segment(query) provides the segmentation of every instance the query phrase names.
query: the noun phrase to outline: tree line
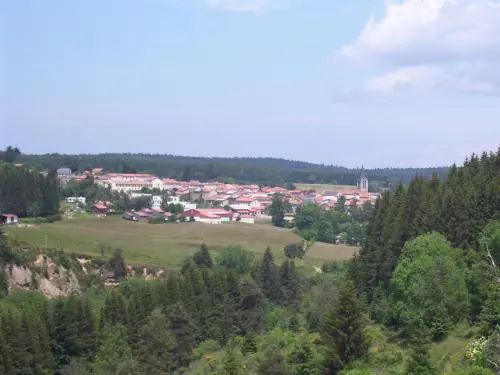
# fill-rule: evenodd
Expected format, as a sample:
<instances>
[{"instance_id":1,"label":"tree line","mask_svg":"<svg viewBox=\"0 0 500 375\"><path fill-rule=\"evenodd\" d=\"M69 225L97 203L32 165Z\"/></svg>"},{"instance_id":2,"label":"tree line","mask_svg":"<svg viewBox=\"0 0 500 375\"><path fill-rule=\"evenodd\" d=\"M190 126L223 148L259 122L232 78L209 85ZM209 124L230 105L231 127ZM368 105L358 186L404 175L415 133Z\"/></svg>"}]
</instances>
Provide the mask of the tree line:
<instances>
[{"instance_id":1,"label":"tree line","mask_svg":"<svg viewBox=\"0 0 500 375\"><path fill-rule=\"evenodd\" d=\"M70 168L74 171L81 171L99 167L119 173L134 173L147 171L165 178L174 178L180 180L197 180L204 181L217 180L229 182L255 183L259 184L283 186L289 183L301 182L306 183L326 183L346 185L356 185L360 174L360 170L341 167L271 158L219 158L187 157L171 155L145 154L126 154L64 155L60 154L28 155L22 154L19 160L28 165L50 170L65 166ZM387 188L394 186L400 181L405 183L409 181L416 175L421 175L428 178L434 173L444 177L448 168L440 167L430 168L375 169L366 171L369 179L373 182L372 187Z\"/></svg>"},{"instance_id":2,"label":"tree line","mask_svg":"<svg viewBox=\"0 0 500 375\"><path fill-rule=\"evenodd\" d=\"M0 162L0 212L5 213L10 213L25 217L52 216L57 215L59 210L59 187L57 179L54 174L43 175L38 172L29 170L25 168L16 166L10 163Z\"/></svg>"}]
</instances>

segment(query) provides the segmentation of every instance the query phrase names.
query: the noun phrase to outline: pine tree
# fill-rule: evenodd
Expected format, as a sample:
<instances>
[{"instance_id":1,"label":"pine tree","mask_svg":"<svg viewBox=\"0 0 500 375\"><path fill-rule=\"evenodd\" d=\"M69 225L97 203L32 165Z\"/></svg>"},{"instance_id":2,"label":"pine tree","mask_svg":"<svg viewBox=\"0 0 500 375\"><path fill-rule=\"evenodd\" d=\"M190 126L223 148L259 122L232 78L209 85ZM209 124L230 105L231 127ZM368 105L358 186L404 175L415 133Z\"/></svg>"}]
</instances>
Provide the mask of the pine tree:
<instances>
[{"instance_id":1,"label":"pine tree","mask_svg":"<svg viewBox=\"0 0 500 375\"><path fill-rule=\"evenodd\" d=\"M197 328L193 324L189 316L181 304L178 303L173 305L168 314L169 326L169 330L173 335L175 341L175 345L172 352L176 363L178 367L187 366L190 362L192 358L192 352L196 344L195 340Z\"/></svg>"},{"instance_id":2,"label":"pine tree","mask_svg":"<svg viewBox=\"0 0 500 375\"><path fill-rule=\"evenodd\" d=\"M273 195L271 204L269 207L269 213L272 218L272 222L274 226L279 227L284 227L285 223L285 204L284 200L283 195L277 193Z\"/></svg>"},{"instance_id":3,"label":"pine tree","mask_svg":"<svg viewBox=\"0 0 500 375\"><path fill-rule=\"evenodd\" d=\"M294 261L286 260L282 264L280 268L279 278L283 295L284 304L288 306L295 307L299 305L301 297L301 286L299 278L297 274Z\"/></svg>"},{"instance_id":4,"label":"pine tree","mask_svg":"<svg viewBox=\"0 0 500 375\"><path fill-rule=\"evenodd\" d=\"M405 371L405 375L434 375L438 373L430 357L428 345L425 339L419 338L413 346L413 350Z\"/></svg>"},{"instance_id":5,"label":"pine tree","mask_svg":"<svg viewBox=\"0 0 500 375\"><path fill-rule=\"evenodd\" d=\"M338 373L348 364L355 360L363 358L367 353L368 347L364 332L365 324L364 319L357 300L354 287L349 280L345 282L340 289L337 302L332 306L325 316L323 328L321 333L323 342L326 350L324 364L325 374L329 374L333 375Z\"/></svg>"},{"instance_id":6,"label":"pine tree","mask_svg":"<svg viewBox=\"0 0 500 375\"><path fill-rule=\"evenodd\" d=\"M122 366L122 364L132 359L132 352L128 344L127 333L126 328L119 324L115 325L106 325L101 331L101 335L99 347L93 367L97 374L116 374L118 369Z\"/></svg>"},{"instance_id":7,"label":"pine tree","mask_svg":"<svg viewBox=\"0 0 500 375\"><path fill-rule=\"evenodd\" d=\"M251 277L244 277L240 286L240 302L238 308L238 316L240 319L240 327L244 335L250 332L260 332L263 326L265 303L265 298L259 287Z\"/></svg>"},{"instance_id":8,"label":"pine tree","mask_svg":"<svg viewBox=\"0 0 500 375\"><path fill-rule=\"evenodd\" d=\"M4 345L3 365L6 370L6 374L13 375L30 375L34 373L31 367L32 355L29 349L29 338L26 331L23 327L20 313L15 309L8 307L2 307L0 319L1 327L0 331L3 332L3 347Z\"/></svg>"},{"instance_id":9,"label":"pine tree","mask_svg":"<svg viewBox=\"0 0 500 375\"><path fill-rule=\"evenodd\" d=\"M250 332L244 337L244 341L241 349L243 354L246 355L250 355L257 352L257 337L255 333Z\"/></svg>"},{"instance_id":10,"label":"pine tree","mask_svg":"<svg viewBox=\"0 0 500 375\"><path fill-rule=\"evenodd\" d=\"M145 325L141 327L138 334L138 338L136 354L140 369L145 373L153 375L164 375L171 374L173 369L177 368L176 359L176 350L177 344L174 335L169 328L169 322L166 316L156 309L155 309L148 318Z\"/></svg>"},{"instance_id":11,"label":"pine tree","mask_svg":"<svg viewBox=\"0 0 500 375\"><path fill-rule=\"evenodd\" d=\"M127 304L125 299L119 289L112 289L107 295L104 304L102 314L102 319L105 323L115 325L120 324L126 327L128 324L128 313Z\"/></svg>"},{"instance_id":12,"label":"pine tree","mask_svg":"<svg viewBox=\"0 0 500 375\"><path fill-rule=\"evenodd\" d=\"M293 373L292 369L288 365L283 355L280 351L276 350L269 350L264 353L262 361L258 365L256 374L261 375L292 375Z\"/></svg>"},{"instance_id":13,"label":"pine tree","mask_svg":"<svg viewBox=\"0 0 500 375\"><path fill-rule=\"evenodd\" d=\"M241 375L242 373L242 365L236 356L236 355L233 348L229 346L224 357L223 362L223 374L228 375Z\"/></svg>"},{"instance_id":14,"label":"pine tree","mask_svg":"<svg viewBox=\"0 0 500 375\"><path fill-rule=\"evenodd\" d=\"M259 274L259 278L260 286L263 292L270 301L274 303L279 303L281 298L281 289L278 271L274 261L272 253L270 247L267 247L261 262L260 267Z\"/></svg>"},{"instance_id":15,"label":"pine tree","mask_svg":"<svg viewBox=\"0 0 500 375\"><path fill-rule=\"evenodd\" d=\"M209 252L207 245L203 243L198 251L193 255L193 259L195 263L198 267L204 267L211 268L213 265L213 261Z\"/></svg>"}]
</instances>

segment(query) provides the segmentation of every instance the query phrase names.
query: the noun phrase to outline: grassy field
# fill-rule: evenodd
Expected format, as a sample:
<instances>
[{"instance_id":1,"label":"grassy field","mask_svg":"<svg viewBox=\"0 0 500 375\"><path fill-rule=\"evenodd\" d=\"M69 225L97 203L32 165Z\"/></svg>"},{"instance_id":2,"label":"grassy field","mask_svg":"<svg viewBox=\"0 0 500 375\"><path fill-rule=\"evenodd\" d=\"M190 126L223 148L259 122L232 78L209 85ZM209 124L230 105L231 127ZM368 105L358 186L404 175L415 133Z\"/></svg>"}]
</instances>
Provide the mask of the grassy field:
<instances>
[{"instance_id":1,"label":"grassy field","mask_svg":"<svg viewBox=\"0 0 500 375\"><path fill-rule=\"evenodd\" d=\"M314 189L317 193L321 193L324 191L347 190L356 188L356 186L344 185L322 184L314 184L299 183L295 184L298 189L308 190L310 189Z\"/></svg>"},{"instance_id":2,"label":"grassy field","mask_svg":"<svg viewBox=\"0 0 500 375\"><path fill-rule=\"evenodd\" d=\"M67 219L60 222L32 227L9 227L7 233L19 240L41 247L58 248L68 251L100 256L100 246L109 246L123 249L125 257L130 263L151 264L166 266L178 266L184 257L196 251L202 243L206 243L212 251L230 245L240 245L249 250L262 253L268 245L275 251L276 258L281 258L283 247L287 244L300 241L299 237L287 229L277 228L263 224L255 224L231 223L219 225L213 225L198 223L158 224L135 223L116 217L108 217L101 220L91 217ZM357 249L349 246L316 243L309 249L304 264L319 265L324 261L350 259Z\"/></svg>"}]
</instances>

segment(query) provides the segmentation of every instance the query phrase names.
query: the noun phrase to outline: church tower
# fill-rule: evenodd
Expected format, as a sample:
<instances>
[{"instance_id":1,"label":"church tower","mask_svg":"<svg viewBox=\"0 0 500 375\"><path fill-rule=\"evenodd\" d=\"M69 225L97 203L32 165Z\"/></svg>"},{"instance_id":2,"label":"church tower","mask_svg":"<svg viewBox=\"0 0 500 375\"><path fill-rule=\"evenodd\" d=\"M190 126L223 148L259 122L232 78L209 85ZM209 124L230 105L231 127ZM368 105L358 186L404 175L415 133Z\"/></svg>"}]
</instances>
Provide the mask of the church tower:
<instances>
[{"instance_id":1,"label":"church tower","mask_svg":"<svg viewBox=\"0 0 500 375\"><path fill-rule=\"evenodd\" d=\"M358 188L363 196L368 194L368 179L365 173L364 168L363 166L361 169L361 173L360 178L358 184Z\"/></svg>"}]
</instances>

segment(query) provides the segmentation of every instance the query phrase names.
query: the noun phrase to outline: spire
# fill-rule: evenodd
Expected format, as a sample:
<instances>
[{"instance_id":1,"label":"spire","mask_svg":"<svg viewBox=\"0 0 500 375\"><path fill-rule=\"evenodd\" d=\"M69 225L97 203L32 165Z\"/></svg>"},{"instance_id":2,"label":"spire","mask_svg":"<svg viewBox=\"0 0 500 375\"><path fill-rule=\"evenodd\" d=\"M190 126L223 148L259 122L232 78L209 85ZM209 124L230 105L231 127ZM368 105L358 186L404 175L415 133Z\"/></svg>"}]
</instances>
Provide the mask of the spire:
<instances>
[{"instance_id":1,"label":"spire","mask_svg":"<svg viewBox=\"0 0 500 375\"><path fill-rule=\"evenodd\" d=\"M364 167L362 164L361 171L360 179L365 179L367 178L366 175L364 168Z\"/></svg>"},{"instance_id":2,"label":"spire","mask_svg":"<svg viewBox=\"0 0 500 375\"><path fill-rule=\"evenodd\" d=\"M361 192L366 193L368 192L368 179L365 172L364 167L365 166L362 166L361 171L361 173L358 185L358 189L362 190L361 191Z\"/></svg>"}]
</instances>

